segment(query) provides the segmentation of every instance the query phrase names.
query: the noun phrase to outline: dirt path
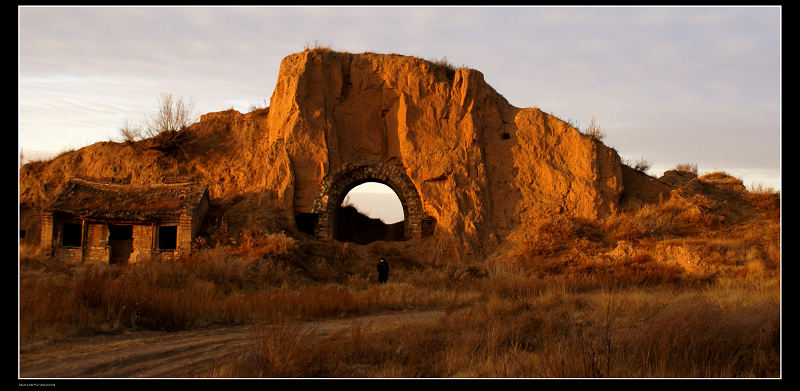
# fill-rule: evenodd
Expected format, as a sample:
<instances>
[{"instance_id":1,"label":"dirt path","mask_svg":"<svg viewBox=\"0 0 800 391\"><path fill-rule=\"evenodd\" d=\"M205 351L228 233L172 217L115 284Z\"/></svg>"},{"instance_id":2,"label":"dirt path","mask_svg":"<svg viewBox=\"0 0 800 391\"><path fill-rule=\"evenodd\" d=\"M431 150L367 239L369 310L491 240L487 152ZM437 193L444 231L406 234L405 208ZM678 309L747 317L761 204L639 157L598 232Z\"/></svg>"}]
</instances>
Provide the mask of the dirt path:
<instances>
[{"instance_id":1,"label":"dirt path","mask_svg":"<svg viewBox=\"0 0 800 391\"><path fill-rule=\"evenodd\" d=\"M145 331L125 334L73 339L51 343L32 344L20 347L19 364L19 378L30 378L170 378L204 376L218 362L233 354L240 353L249 345L253 344L258 334L259 326L250 325L197 331L169 332L157 332ZM446 312L441 310L377 314L351 318L345 318L301 323L301 330L308 330L320 338L348 330L354 323L372 329L394 328L411 323L434 321Z\"/></svg>"}]
</instances>

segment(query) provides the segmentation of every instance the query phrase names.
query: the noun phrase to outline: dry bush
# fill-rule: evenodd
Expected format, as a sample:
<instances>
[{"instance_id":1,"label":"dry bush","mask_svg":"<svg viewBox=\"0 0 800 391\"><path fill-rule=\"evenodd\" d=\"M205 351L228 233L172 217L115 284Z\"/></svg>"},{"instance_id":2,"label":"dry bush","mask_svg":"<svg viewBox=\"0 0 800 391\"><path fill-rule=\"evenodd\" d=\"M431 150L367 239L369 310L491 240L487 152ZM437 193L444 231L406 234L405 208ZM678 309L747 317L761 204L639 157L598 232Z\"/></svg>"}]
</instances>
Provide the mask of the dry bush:
<instances>
[{"instance_id":1,"label":"dry bush","mask_svg":"<svg viewBox=\"0 0 800 391\"><path fill-rule=\"evenodd\" d=\"M296 245L296 240L282 233L264 233L257 229L247 229L240 234L239 244L236 249L241 256L248 258L258 258L267 255L286 255L293 251Z\"/></svg>"},{"instance_id":2,"label":"dry bush","mask_svg":"<svg viewBox=\"0 0 800 391\"><path fill-rule=\"evenodd\" d=\"M687 172L697 175L698 171L698 167L696 163L678 163L674 168L674 170L680 171Z\"/></svg>"},{"instance_id":3,"label":"dry bush","mask_svg":"<svg viewBox=\"0 0 800 391\"><path fill-rule=\"evenodd\" d=\"M632 163L630 167L637 171L644 172L648 171L651 168L652 164L651 162L644 159L645 158L640 158L640 159Z\"/></svg>"},{"instance_id":4,"label":"dry bush","mask_svg":"<svg viewBox=\"0 0 800 391\"><path fill-rule=\"evenodd\" d=\"M592 116L588 125L584 128L583 133L588 136L594 140L599 141L603 140L606 136L605 132L599 125L596 121L595 117Z\"/></svg>"},{"instance_id":5,"label":"dry bush","mask_svg":"<svg viewBox=\"0 0 800 391\"><path fill-rule=\"evenodd\" d=\"M320 41L315 39L313 43L313 44L307 42L304 46L304 51L321 52L332 52L331 44L325 45L320 44L319 42Z\"/></svg>"},{"instance_id":6,"label":"dry bush","mask_svg":"<svg viewBox=\"0 0 800 391\"><path fill-rule=\"evenodd\" d=\"M765 185L761 183L754 183L747 187L748 192L752 194L765 195L772 195L778 193L773 187Z\"/></svg>"},{"instance_id":7,"label":"dry bush","mask_svg":"<svg viewBox=\"0 0 800 391\"><path fill-rule=\"evenodd\" d=\"M752 205L762 211L776 211L780 209L780 193L773 188L759 183L757 184L753 184L748 188L748 192L745 196L745 200Z\"/></svg>"},{"instance_id":8,"label":"dry bush","mask_svg":"<svg viewBox=\"0 0 800 391\"><path fill-rule=\"evenodd\" d=\"M119 130L122 137L122 141L129 143L140 140L144 137L146 125L141 122L134 122L130 119L125 119L122 125Z\"/></svg>"},{"instance_id":9,"label":"dry bush","mask_svg":"<svg viewBox=\"0 0 800 391\"><path fill-rule=\"evenodd\" d=\"M194 103L182 98L175 98L172 94L162 93L158 98L158 111L149 118L136 122L129 119L125 120L119 130L124 142L131 143L145 138L150 140L146 148L160 151L167 155L171 155L181 152L185 155L187 146L195 141L195 137L184 130L198 119L193 111Z\"/></svg>"},{"instance_id":10,"label":"dry bush","mask_svg":"<svg viewBox=\"0 0 800 391\"><path fill-rule=\"evenodd\" d=\"M516 255L524 257L544 257L551 256L567 248L569 242L573 237L573 224L567 217L559 215L553 215L529 221L524 229L518 231L525 235L518 240L518 244L516 248Z\"/></svg>"},{"instance_id":11,"label":"dry bush","mask_svg":"<svg viewBox=\"0 0 800 391\"><path fill-rule=\"evenodd\" d=\"M608 218L604 222L610 243L620 240L634 240L648 237L653 238L661 238L669 236L685 236L712 229L725 221L725 217L720 214L719 204L710 198L699 194L689 195L674 192L669 200L658 204L650 204L644 206L632 213L617 214Z\"/></svg>"},{"instance_id":12,"label":"dry bush","mask_svg":"<svg viewBox=\"0 0 800 391\"><path fill-rule=\"evenodd\" d=\"M155 137L167 133L177 133L183 130L197 120L194 111L194 104L189 100L187 101L180 97L176 99L172 94L166 93L162 93L158 99L158 112L151 117L147 127L143 130L147 137Z\"/></svg>"},{"instance_id":13,"label":"dry bush","mask_svg":"<svg viewBox=\"0 0 800 391\"><path fill-rule=\"evenodd\" d=\"M439 59L428 60L434 67L435 70L437 68L443 71L447 79L452 82L454 79L455 73L458 67L451 63L446 57L443 57Z\"/></svg>"},{"instance_id":14,"label":"dry bush","mask_svg":"<svg viewBox=\"0 0 800 391\"><path fill-rule=\"evenodd\" d=\"M623 164L635 170L640 172L645 173L652 167L652 162L648 161L643 157L635 161L628 159L622 159L622 164Z\"/></svg>"}]
</instances>

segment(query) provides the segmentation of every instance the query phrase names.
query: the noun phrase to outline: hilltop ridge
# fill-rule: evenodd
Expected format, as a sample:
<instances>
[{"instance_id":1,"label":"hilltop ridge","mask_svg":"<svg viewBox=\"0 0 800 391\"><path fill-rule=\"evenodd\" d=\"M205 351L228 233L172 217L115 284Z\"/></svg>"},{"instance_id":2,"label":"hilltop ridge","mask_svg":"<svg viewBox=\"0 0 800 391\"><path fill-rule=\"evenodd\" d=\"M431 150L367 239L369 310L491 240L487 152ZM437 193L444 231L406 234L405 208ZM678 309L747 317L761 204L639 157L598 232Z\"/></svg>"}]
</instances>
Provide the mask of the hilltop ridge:
<instances>
[{"instance_id":1,"label":"hilltop ridge","mask_svg":"<svg viewBox=\"0 0 800 391\"><path fill-rule=\"evenodd\" d=\"M394 187L414 221L406 225L407 235L419 237L418 225L423 220L435 222L434 235L470 253L488 250L521 226L521 222L545 215L559 214L595 219L625 207L665 197L675 187L624 166L616 151L539 108L516 108L484 81L481 72L396 54L349 53L312 49L284 57L269 107L244 114L234 110L208 113L186 129L180 153L166 153L153 147L155 139L130 142L101 142L60 155L48 161L28 163L20 169L20 195L21 219L35 233L35 211L45 207L69 177L128 184L195 182L207 186L211 202L207 224L224 224L235 233L247 227L298 234L297 215L315 215L334 232L336 223L326 221L347 188L366 173Z\"/></svg>"}]
</instances>

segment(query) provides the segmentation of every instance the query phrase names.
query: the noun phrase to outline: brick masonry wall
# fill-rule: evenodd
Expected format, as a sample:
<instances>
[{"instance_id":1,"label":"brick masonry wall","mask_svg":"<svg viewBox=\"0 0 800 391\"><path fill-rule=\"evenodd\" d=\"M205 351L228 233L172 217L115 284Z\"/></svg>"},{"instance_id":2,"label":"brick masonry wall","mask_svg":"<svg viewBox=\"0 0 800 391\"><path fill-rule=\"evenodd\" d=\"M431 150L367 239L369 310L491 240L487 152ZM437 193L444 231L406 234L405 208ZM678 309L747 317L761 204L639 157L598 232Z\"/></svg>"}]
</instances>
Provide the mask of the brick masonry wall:
<instances>
[{"instance_id":1,"label":"brick masonry wall","mask_svg":"<svg viewBox=\"0 0 800 391\"><path fill-rule=\"evenodd\" d=\"M184 213L181 215L177 230L177 254L189 254L191 251L191 245L193 237L193 216Z\"/></svg>"},{"instance_id":2,"label":"brick masonry wall","mask_svg":"<svg viewBox=\"0 0 800 391\"><path fill-rule=\"evenodd\" d=\"M146 225L133 225L133 251L128 262L133 263L140 262L148 259L152 257L155 234L155 225L151 224Z\"/></svg>"},{"instance_id":3,"label":"brick masonry wall","mask_svg":"<svg viewBox=\"0 0 800 391\"><path fill-rule=\"evenodd\" d=\"M42 215L42 220L40 234L40 245L43 253L49 255L53 253L54 239L54 219L53 214L45 211Z\"/></svg>"},{"instance_id":4,"label":"brick masonry wall","mask_svg":"<svg viewBox=\"0 0 800 391\"><path fill-rule=\"evenodd\" d=\"M405 173L404 169L400 164L381 161L375 162L352 162L341 166L334 173L327 176L322 181L318 195L311 212L319 214L316 235L321 240L333 240L334 234L336 213L348 192L354 187L363 183L373 181L385 184L394 190L403 205L405 219L404 230L404 239L410 239L421 235L423 212L421 200L415 186Z\"/></svg>"},{"instance_id":5,"label":"brick masonry wall","mask_svg":"<svg viewBox=\"0 0 800 391\"><path fill-rule=\"evenodd\" d=\"M107 263L109 260L110 251L107 247L108 229L107 224L89 223L86 226L86 230L84 244L84 250L82 256L83 262L102 263Z\"/></svg>"},{"instance_id":6,"label":"brick masonry wall","mask_svg":"<svg viewBox=\"0 0 800 391\"><path fill-rule=\"evenodd\" d=\"M56 246L53 252L54 257L64 260L68 262L80 262L83 256L83 252L81 248L75 247L66 247Z\"/></svg>"}]
</instances>

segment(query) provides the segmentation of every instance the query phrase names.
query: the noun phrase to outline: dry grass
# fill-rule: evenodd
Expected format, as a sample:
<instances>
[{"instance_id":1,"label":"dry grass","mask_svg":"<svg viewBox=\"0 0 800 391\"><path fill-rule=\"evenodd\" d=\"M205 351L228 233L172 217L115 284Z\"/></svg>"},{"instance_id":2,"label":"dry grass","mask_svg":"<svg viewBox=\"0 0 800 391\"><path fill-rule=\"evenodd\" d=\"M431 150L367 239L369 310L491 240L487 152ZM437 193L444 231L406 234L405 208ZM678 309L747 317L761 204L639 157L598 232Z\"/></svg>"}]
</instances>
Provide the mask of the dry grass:
<instances>
[{"instance_id":1,"label":"dry grass","mask_svg":"<svg viewBox=\"0 0 800 391\"><path fill-rule=\"evenodd\" d=\"M333 51L331 44L325 45L321 44L316 38L313 43L307 42L304 46L304 51L319 52L328 53Z\"/></svg>"},{"instance_id":2,"label":"dry grass","mask_svg":"<svg viewBox=\"0 0 800 391\"><path fill-rule=\"evenodd\" d=\"M349 333L314 340L312 333L281 322L265 331L255 347L243 353L240 358L217 368L214 376L231 377L498 377L551 378L612 377L769 377L778 375L779 330L777 302L771 297L757 296L748 300L747 308L731 309L718 305L716 295L749 294L754 287L742 286L735 288L712 285L715 294L679 291L663 286L645 289L599 290L583 293L572 291L569 281L549 281L547 290L509 298L489 291L487 300L470 308L454 311L432 324L386 331L354 324Z\"/></svg>"},{"instance_id":3,"label":"dry grass","mask_svg":"<svg viewBox=\"0 0 800 391\"><path fill-rule=\"evenodd\" d=\"M698 174L698 168L696 163L680 163L675 166L674 170L692 173L696 175Z\"/></svg>"},{"instance_id":4,"label":"dry grass","mask_svg":"<svg viewBox=\"0 0 800 391\"><path fill-rule=\"evenodd\" d=\"M491 260L462 262L456 245L445 241L424 255L403 243L378 242L367 246L302 240L250 230L241 234L235 244L223 241L174 262L148 262L122 267L103 265L71 265L36 254L35 249L20 249L20 337L22 342L134 330L177 330L266 322L257 342L234 359L216 366L207 376L218 377L658 377L780 377L781 318L779 194L752 192L742 194L738 200L677 192L668 201L596 220L551 216L534 220L510 238L516 246ZM446 315L434 323L390 330L354 323L349 332L312 339L312 330L301 329L292 322L412 309L446 309ZM375 283L374 259L385 254L391 267L390 281L382 286Z\"/></svg>"},{"instance_id":5,"label":"dry grass","mask_svg":"<svg viewBox=\"0 0 800 391\"><path fill-rule=\"evenodd\" d=\"M599 141L603 140L606 136L605 132L596 121L595 117L591 117L590 121L583 131L584 134L588 136L594 140Z\"/></svg>"}]
</instances>

